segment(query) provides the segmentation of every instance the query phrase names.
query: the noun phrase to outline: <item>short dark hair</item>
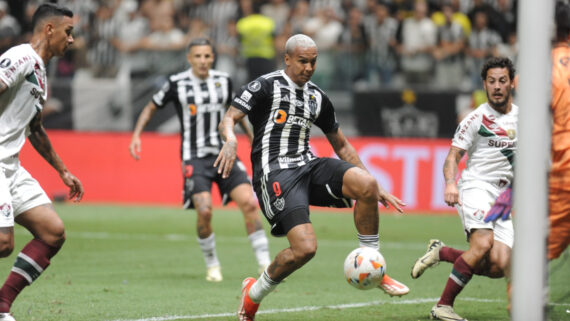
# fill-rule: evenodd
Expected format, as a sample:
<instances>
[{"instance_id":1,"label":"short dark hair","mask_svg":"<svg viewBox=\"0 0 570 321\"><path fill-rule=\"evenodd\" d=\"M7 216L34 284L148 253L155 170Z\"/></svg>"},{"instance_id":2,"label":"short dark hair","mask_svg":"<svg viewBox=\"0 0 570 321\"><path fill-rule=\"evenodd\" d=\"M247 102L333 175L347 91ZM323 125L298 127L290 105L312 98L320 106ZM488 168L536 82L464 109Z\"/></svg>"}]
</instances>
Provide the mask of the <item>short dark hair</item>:
<instances>
[{"instance_id":1,"label":"short dark hair","mask_svg":"<svg viewBox=\"0 0 570 321\"><path fill-rule=\"evenodd\" d=\"M49 3L44 3L39 6L35 12L32 18L32 31L38 26L40 22L47 18L55 16L66 16L72 18L74 13L69 9L63 6L57 4Z\"/></svg>"},{"instance_id":2,"label":"short dark hair","mask_svg":"<svg viewBox=\"0 0 570 321\"><path fill-rule=\"evenodd\" d=\"M555 12L556 34L556 41L567 41L569 36L570 28L570 7L567 3L560 1L556 2Z\"/></svg>"},{"instance_id":3,"label":"short dark hair","mask_svg":"<svg viewBox=\"0 0 570 321\"><path fill-rule=\"evenodd\" d=\"M207 38L199 37L201 38L195 38L191 40L187 47L187 51L189 52L193 46L202 46L206 45L211 47L212 51L214 51L214 48L210 40Z\"/></svg>"},{"instance_id":4,"label":"short dark hair","mask_svg":"<svg viewBox=\"0 0 570 321\"><path fill-rule=\"evenodd\" d=\"M511 81L514 79L515 73L516 71L512 62L509 58L503 57L493 57L488 59L485 63L482 68L481 75L482 80L485 81L489 69L498 68L507 68L508 70L509 77Z\"/></svg>"}]
</instances>

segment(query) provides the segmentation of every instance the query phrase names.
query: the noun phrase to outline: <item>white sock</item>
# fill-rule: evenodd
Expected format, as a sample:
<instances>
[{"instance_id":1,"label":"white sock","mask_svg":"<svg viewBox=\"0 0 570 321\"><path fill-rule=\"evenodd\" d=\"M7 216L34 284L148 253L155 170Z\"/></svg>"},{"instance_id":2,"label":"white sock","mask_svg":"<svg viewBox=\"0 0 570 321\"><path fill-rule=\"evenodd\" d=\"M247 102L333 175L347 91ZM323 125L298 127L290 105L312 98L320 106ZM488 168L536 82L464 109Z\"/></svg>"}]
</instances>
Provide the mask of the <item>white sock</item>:
<instances>
[{"instance_id":1,"label":"white sock","mask_svg":"<svg viewBox=\"0 0 570 321\"><path fill-rule=\"evenodd\" d=\"M213 232L210 236L204 239L199 238L197 239L203 253L205 261L207 267L220 266L220 263L217 256L216 251L215 236Z\"/></svg>"},{"instance_id":2,"label":"white sock","mask_svg":"<svg viewBox=\"0 0 570 321\"><path fill-rule=\"evenodd\" d=\"M263 229L254 232L248 235L248 238L254 251L257 261L259 266L266 266L270 264L271 260L270 260L268 244L268 240Z\"/></svg>"},{"instance_id":3,"label":"white sock","mask_svg":"<svg viewBox=\"0 0 570 321\"><path fill-rule=\"evenodd\" d=\"M264 297L275 289L279 283L272 280L268 275L265 270L258 279L252 286L249 291L249 296L251 300L255 303L259 303Z\"/></svg>"},{"instance_id":4,"label":"white sock","mask_svg":"<svg viewBox=\"0 0 570 321\"><path fill-rule=\"evenodd\" d=\"M362 235L358 232L357 236L360 242L360 246L363 247L370 247L379 250L379 235Z\"/></svg>"}]
</instances>

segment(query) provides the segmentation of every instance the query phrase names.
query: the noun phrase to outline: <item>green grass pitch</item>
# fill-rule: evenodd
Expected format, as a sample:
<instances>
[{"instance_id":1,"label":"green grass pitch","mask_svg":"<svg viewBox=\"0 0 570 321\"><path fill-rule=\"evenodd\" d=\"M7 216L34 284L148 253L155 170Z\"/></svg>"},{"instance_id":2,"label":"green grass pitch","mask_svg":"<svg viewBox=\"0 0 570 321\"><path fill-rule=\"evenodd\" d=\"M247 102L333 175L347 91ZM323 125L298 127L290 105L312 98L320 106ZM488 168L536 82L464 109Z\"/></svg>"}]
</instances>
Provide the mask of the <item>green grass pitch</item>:
<instances>
[{"instance_id":1,"label":"green grass pitch","mask_svg":"<svg viewBox=\"0 0 570 321\"><path fill-rule=\"evenodd\" d=\"M178 320L236 320L235 311L239 303L241 281L248 276L257 276L254 256L246 236L241 214L235 209L215 209L213 222L224 281L216 284L206 282L204 262L196 241L195 212L175 208L56 204L56 209L67 225L67 242L50 267L32 286L25 289L12 307L12 312L18 320L71 320L137 320L141 321ZM314 259L291 276L263 301L256 320L427 320L429 311L440 295L451 269L451 264L443 263L429 270L418 280L411 280L410 267L417 257L424 253L429 238L439 238L449 245L463 249L467 247L459 220L456 216L381 215L381 250L387 261L388 274L411 287L411 292L403 298L391 298L379 290L359 291L349 286L343 278L342 267L345 256L359 245L350 212L313 210L311 216L318 237L318 251ZM456 312L470 320L509 320L506 310L506 282L502 279L496 280L475 276L456 300ZM567 250L563 258L550 263L549 320L570 320L570 258ZM32 236L24 229L16 227L16 249L11 256L0 261L0 279L5 278L18 252ZM286 239L269 237L272 256L288 245ZM529 278L542 276L530 274Z\"/></svg>"}]
</instances>

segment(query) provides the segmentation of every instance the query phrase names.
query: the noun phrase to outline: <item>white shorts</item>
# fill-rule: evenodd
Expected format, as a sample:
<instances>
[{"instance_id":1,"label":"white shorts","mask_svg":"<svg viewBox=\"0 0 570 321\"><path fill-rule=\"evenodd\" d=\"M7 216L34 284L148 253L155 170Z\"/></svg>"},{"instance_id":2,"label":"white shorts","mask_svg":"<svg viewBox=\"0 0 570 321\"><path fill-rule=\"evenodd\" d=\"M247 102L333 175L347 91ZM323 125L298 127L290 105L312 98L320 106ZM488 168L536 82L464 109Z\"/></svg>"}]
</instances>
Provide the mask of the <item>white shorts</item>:
<instances>
[{"instance_id":1,"label":"white shorts","mask_svg":"<svg viewBox=\"0 0 570 321\"><path fill-rule=\"evenodd\" d=\"M22 167L18 166L16 170L11 170L0 167L0 227L9 227L14 226L14 218L18 215L32 208L42 205L51 203L49 198L36 180Z\"/></svg>"},{"instance_id":2,"label":"white shorts","mask_svg":"<svg viewBox=\"0 0 570 321\"><path fill-rule=\"evenodd\" d=\"M494 239L503 243L512 248L514 239L514 231L511 217L504 222L501 218L494 222L485 223L483 219L502 191L499 189L484 189L473 187L464 189L460 189L460 193L459 198L462 202L462 206L456 205L465 232L468 238L473 229L492 229L494 234Z\"/></svg>"}]
</instances>

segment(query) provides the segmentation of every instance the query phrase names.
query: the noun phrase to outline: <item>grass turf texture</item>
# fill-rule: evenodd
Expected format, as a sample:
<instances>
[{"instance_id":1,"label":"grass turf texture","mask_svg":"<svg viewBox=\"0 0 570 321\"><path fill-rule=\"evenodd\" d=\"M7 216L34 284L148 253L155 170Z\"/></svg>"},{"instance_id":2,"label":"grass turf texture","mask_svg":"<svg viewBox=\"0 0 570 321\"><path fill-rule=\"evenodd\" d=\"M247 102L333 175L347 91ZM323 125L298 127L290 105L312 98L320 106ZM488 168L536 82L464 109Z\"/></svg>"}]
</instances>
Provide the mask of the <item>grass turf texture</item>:
<instances>
[{"instance_id":1,"label":"grass turf texture","mask_svg":"<svg viewBox=\"0 0 570 321\"><path fill-rule=\"evenodd\" d=\"M241 281L248 276L257 276L254 255L246 236L242 217L239 211L231 209L214 209L213 223L224 280L220 283L206 283L204 261L196 241L195 212L174 208L57 204L56 209L67 225L67 241L62 250L52 261L52 265L32 286L25 289L12 307L12 312L19 321L30 320L235 320L234 313L239 303ZM318 255L304 267L292 275L262 302L257 320L427 320L429 311L440 295L451 269L451 264L443 263L429 270L418 280L411 280L410 269L416 258L423 254L428 240L437 237L449 245L463 249L467 247L457 216L381 215L381 250L387 261L387 273L411 287L411 293L401 298L391 298L379 290L360 291L349 286L343 278L342 266L345 256L358 245L352 215L346 212L313 210L311 216L318 239ZM457 299L455 306L457 312L470 320L507 320L505 281L475 276ZM565 257L550 263L550 289L549 320L570 320L570 260L566 250ZM16 227L16 249L11 256L0 261L0 278L5 278L18 252L32 236L24 229ZM271 256L287 246L287 239L270 237Z\"/></svg>"}]
</instances>

